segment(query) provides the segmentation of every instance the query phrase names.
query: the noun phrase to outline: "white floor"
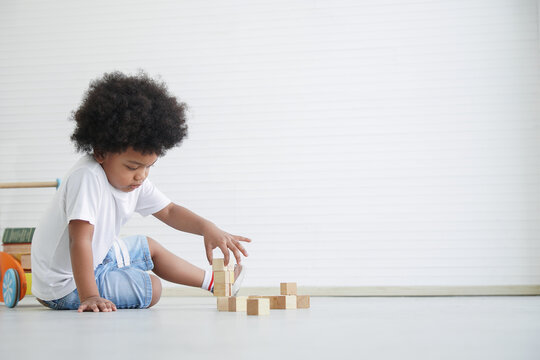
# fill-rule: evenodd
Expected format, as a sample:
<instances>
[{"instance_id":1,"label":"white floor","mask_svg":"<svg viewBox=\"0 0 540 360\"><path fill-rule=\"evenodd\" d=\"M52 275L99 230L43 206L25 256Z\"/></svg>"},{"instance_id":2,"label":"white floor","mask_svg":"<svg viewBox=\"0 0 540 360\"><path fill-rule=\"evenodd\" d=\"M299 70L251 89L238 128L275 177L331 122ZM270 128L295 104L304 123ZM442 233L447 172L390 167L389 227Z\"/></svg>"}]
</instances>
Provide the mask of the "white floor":
<instances>
[{"instance_id":1,"label":"white floor","mask_svg":"<svg viewBox=\"0 0 540 360\"><path fill-rule=\"evenodd\" d=\"M82 313L48 310L37 303L34 297L28 296L13 310L0 305L0 359L7 359L162 359L168 357L176 359L293 359L444 359L540 359L540 297L449 297L365 298L313 297L311 310L272 310L269 316L255 317L240 313L223 313L216 310L215 299L206 297L164 297L155 308L147 310L121 310L115 313Z\"/></svg>"}]
</instances>

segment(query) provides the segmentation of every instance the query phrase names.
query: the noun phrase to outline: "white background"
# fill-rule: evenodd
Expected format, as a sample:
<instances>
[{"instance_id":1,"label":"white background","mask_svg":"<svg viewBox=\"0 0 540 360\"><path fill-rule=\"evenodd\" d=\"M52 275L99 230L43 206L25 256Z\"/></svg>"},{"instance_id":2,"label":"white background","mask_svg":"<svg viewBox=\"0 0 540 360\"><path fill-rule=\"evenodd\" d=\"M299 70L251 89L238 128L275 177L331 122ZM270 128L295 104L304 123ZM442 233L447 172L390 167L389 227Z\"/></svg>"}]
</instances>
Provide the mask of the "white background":
<instances>
[{"instance_id":1,"label":"white background","mask_svg":"<svg viewBox=\"0 0 540 360\"><path fill-rule=\"evenodd\" d=\"M90 81L113 69L129 73L142 69L168 83L170 91L189 105L189 136L179 148L170 151L151 171L151 180L173 200L211 220L227 231L250 237L247 286L274 286L285 280L308 286L523 285L540 284L540 118L540 62L537 2L532 0L402 1L151 1L42 1L0 0L0 181L44 181L62 177L79 156L68 139L75 125L68 118L78 106ZM0 191L0 227L35 226L55 190L51 189ZM135 218L123 230L123 234L143 233L155 238L179 255L200 266L207 266L201 238L169 229L154 218Z\"/></svg>"}]
</instances>

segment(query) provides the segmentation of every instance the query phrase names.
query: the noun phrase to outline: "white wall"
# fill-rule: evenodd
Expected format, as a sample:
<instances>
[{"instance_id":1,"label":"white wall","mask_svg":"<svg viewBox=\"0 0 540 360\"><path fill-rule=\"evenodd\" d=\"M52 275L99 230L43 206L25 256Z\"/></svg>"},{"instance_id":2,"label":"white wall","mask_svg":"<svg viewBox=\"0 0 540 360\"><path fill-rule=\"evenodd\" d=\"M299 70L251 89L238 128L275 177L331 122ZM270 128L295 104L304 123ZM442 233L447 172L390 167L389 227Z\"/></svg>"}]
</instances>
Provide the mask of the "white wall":
<instances>
[{"instance_id":1,"label":"white wall","mask_svg":"<svg viewBox=\"0 0 540 360\"><path fill-rule=\"evenodd\" d=\"M0 4L0 181L51 180L62 176L77 158L69 139L74 124L67 119L77 107L90 80L115 69L130 73L141 67L153 75L161 75L173 93L190 105L189 137L180 148L170 151L152 171L151 179L175 201L208 218L230 232L251 237L248 286L269 286L285 280L296 281L301 285L343 286L540 284L540 141L539 114L540 64L537 2L532 0L414 1L151 1L39 1L3 0ZM6 190L0 191L0 227L35 225L54 189ZM176 253L203 267L206 261L200 237L172 231L153 218L135 219L122 233L145 233L159 240Z\"/></svg>"}]
</instances>

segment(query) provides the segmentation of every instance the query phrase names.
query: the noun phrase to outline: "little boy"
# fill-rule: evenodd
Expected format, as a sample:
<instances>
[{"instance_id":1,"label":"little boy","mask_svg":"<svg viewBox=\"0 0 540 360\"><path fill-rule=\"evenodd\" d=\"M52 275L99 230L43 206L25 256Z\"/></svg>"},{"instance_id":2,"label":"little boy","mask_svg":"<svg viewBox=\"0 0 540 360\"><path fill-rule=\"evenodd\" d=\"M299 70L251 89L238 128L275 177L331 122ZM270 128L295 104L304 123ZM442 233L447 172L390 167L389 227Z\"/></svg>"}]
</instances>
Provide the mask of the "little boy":
<instances>
[{"instance_id":1,"label":"little boy","mask_svg":"<svg viewBox=\"0 0 540 360\"><path fill-rule=\"evenodd\" d=\"M234 292L238 291L243 275L241 256L249 256L240 242L251 242L248 238L229 234L207 220L172 202L148 180L149 170L167 150L180 144L187 132L185 121L185 105L169 94L166 86L142 73L131 77L115 71L91 83L79 109L72 114L77 126L71 138L79 151L86 153L67 174L34 234L32 249L33 292L41 303L49 308L101 312L115 311L119 308L147 308L157 303L161 294L161 278L179 284L200 287L213 292L213 273L199 268L178 257L149 237L139 235L119 239L120 229L135 211L144 216L151 214L173 228L203 236L208 262L212 264L212 250L218 247L223 252L226 265L229 261L229 249L236 257ZM150 269L157 275L149 274Z\"/></svg>"}]
</instances>

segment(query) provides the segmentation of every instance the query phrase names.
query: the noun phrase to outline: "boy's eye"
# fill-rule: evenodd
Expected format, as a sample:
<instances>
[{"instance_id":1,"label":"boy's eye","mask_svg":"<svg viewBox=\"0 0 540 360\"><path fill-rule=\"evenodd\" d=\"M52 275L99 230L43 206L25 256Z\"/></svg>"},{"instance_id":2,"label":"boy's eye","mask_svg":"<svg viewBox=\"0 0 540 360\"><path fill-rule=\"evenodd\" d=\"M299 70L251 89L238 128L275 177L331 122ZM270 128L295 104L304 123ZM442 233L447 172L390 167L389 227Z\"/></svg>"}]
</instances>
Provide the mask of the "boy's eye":
<instances>
[{"instance_id":1,"label":"boy's eye","mask_svg":"<svg viewBox=\"0 0 540 360\"><path fill-rule=\"evenodd\" d=\"M137 168L129 167L131 166L126 166L128 169L133 171L137 170Z\"/></svg>"}]
</instances>

